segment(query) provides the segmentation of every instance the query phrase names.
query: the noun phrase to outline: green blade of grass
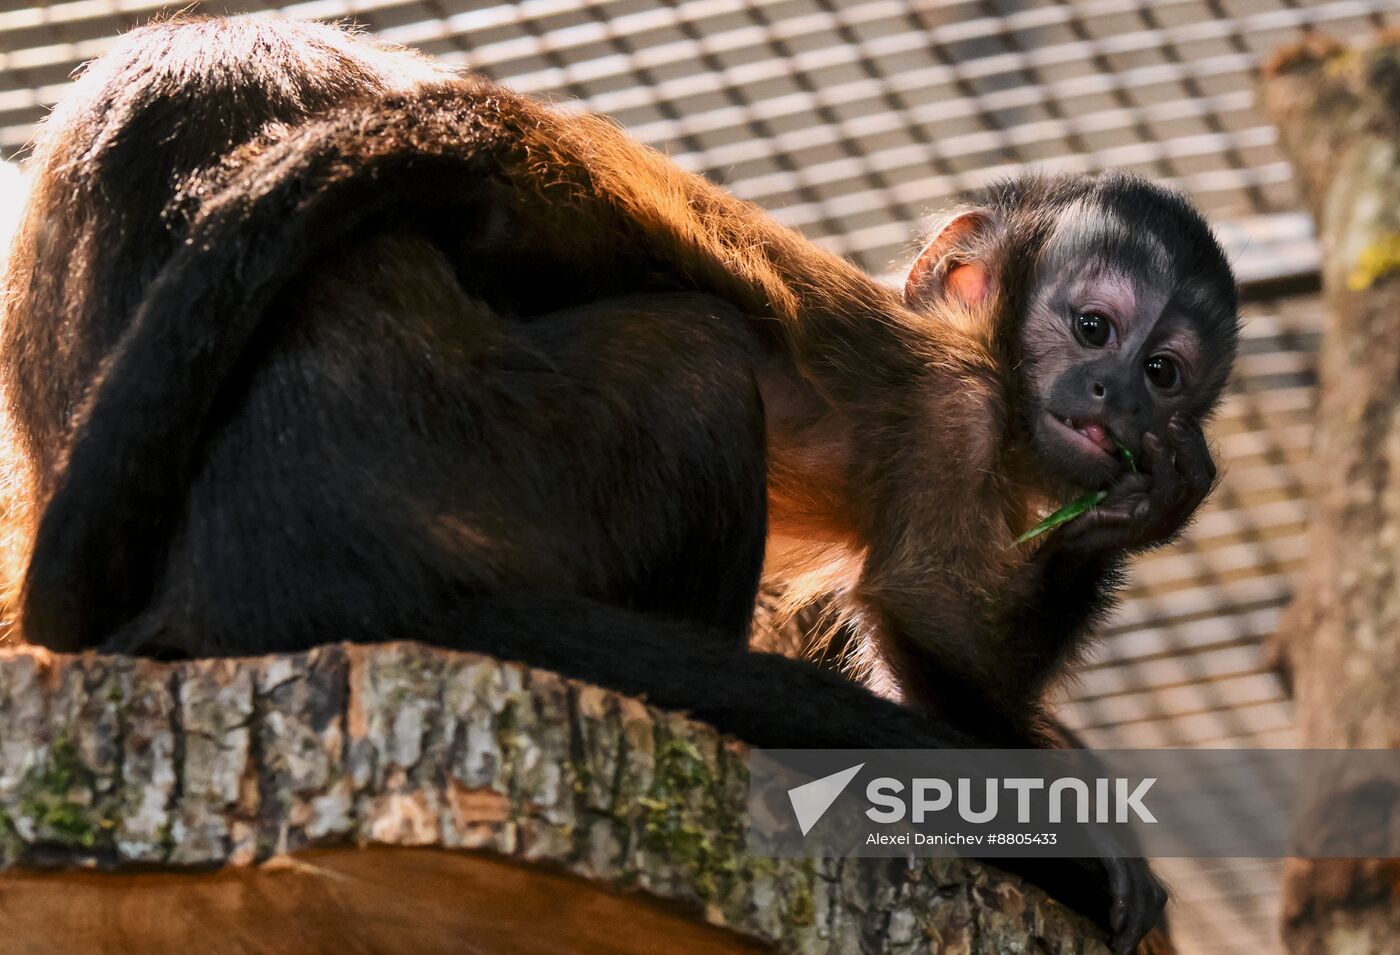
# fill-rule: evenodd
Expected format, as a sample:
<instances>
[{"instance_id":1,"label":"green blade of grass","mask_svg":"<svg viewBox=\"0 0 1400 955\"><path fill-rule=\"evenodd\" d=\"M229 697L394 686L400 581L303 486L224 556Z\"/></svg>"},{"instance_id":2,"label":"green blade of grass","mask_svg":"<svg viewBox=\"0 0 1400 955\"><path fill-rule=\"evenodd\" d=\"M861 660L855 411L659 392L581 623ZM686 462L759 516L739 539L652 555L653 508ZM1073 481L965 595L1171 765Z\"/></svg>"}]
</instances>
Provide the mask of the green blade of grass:
<instances>
[{"instance_id":1,"label":"green blade of grass","mask_svg":"<svg viewBox=\"0 0 1400 955\"><path fill-rule=\"evenodd\" d=\"M1101 502L1108 492L1101 490L1087 493L1071 501L1047 517L1016 539L1015 544L1022 544L1080 516Z\"/></svg>"}]
</instances>

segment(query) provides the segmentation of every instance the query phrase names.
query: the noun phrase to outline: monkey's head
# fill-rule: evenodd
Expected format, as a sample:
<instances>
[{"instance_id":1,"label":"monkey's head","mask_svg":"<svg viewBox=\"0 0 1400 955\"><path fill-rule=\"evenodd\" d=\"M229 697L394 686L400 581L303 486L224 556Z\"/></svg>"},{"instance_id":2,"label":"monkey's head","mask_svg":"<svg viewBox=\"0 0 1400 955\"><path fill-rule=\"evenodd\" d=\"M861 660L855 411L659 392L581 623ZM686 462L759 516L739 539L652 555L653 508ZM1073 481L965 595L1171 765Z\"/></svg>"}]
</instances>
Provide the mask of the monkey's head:
<instances>
[{"instance_id":1,"label":"monkey's head","mask_svg":"<svg viewBox=\"0 0 1400 955\"><path fill-rule=\"evenodd\" d=\"M1175 415L1203 424L1218 402L1234 361L1238 331L1236 285L1227 259L1204 219L1182 195L1129 174L1114 172L1093 176L1033 177L996 184L938 228L913 265L905 286L905 302L920 312L941 314L984 333L1012 373L1014 428L1055 478L1087 488L1103 488L1128 466L1119 448L1127 448L1144 468L1152 468L1151 454L1142 455L1148 434L1160 440Z\"/></svg>"}]
</instances>

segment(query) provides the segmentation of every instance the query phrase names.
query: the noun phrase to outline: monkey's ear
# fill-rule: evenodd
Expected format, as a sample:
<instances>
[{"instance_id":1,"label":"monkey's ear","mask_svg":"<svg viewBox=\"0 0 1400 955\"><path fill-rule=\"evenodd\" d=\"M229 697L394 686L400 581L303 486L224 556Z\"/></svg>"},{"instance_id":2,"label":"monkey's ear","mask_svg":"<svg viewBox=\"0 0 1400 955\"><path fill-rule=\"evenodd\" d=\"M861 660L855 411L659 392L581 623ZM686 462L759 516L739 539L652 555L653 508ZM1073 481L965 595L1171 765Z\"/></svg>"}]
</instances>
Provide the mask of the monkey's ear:
<instances>
[{"instance_id":1,"label":"monkey's ear","mask_svg":"<svg viewBox=\"0 0 1400 955\"><path fill-rule=\"evenodd\" d=\"M906 305L916 309L929 306L941 299L948 298L967 306L980 304L993 293L993 272L986 255L990 242L1001 226L997 215L985 210L978 209L961 212L938 228L913 262L905 282L903 295Z\"/></svg>"}]
</instances>

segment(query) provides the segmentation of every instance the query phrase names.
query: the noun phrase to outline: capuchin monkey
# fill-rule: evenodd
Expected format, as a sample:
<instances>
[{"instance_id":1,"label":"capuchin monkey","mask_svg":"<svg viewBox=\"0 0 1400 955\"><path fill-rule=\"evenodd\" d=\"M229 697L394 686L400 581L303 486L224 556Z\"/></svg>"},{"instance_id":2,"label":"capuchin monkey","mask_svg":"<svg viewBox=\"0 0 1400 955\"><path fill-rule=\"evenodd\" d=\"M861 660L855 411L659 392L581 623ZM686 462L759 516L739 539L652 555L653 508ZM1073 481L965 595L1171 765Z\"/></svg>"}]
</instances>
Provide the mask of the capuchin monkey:
<instances>
[{"instance_id":1,"label":"capuchin monkey","mask_svg":"<svg viewBox=\"0 0 1400 955\"><path fill-rule=\"evenodd\" d=\"M952 572L929 573L880 534L854 590L856 612L872 615L875 652L862 648L878 678L904 700L955 700L970 687L989 693L985 703L1007 717L1009 737L1033 730L1045 684L1076 651L1118 583L1124 556L1167 543L1178 535L1214 485L1216 470L1201 426L1217 404L1233 363L1238 327L1234 279L1220 249L1185 198L1130 177L1109 173L1095 178L1025 179L996 185L938 228L909 271L904 291L905 304L920 314L958 323L981 341L1006 375L995 433L1003 443L994 470L1003 484L992 492L1007 507L1006 529L990 537L971 529L946 561ZM1106 497L1088 513L1029 545L1011 546L1006 539L1086 490L1106 490ZM915 621L904 616L903 600L886 607L862 597L870 578L896 592L937 577L946 588ZM979 609L991 619L973 651L940 635L965 631ZM938 532L931 524L907 532L916 539L932 539ZM951 487L937 489L939 500L955 500ZM891 640L894 634L924 633L912 640Z\"/></svg>"},{"instance_id":2,"label":"capuchin monkey","mask_svg":"<svg viewBox=\"0 0 1400 955\"><path fill-rule=\"evenodd\" d=\"M1040 745L1040 692L1084 639L1128 554L1172 539L1208 492L1215 472L1201 429L1229 372L1235 345L1234 280L1206 224L1179 196L1124 174L1025 180L996 187L938 229L913 266L902 296L594 117L569 114L321 26L262 20L187 20L134 30L90 68L41 130L30 165L34 187L10 264L0 366L32 477L33 541L21 596L21 635L45 648L198 657L300 650L328 640L414 639L525 662L650 699L762 747L1012 747ZM813 665L745 649L764 554L771 572L843 602L858 619L871 684L896 702ZM1157 921L1165 896L1141 859L997 860L1108 927L1124 953ZM1014 542L1045 511L1096 488L1108 494L1090 514L1028 545Z\"/></svg>"}]
</instances>

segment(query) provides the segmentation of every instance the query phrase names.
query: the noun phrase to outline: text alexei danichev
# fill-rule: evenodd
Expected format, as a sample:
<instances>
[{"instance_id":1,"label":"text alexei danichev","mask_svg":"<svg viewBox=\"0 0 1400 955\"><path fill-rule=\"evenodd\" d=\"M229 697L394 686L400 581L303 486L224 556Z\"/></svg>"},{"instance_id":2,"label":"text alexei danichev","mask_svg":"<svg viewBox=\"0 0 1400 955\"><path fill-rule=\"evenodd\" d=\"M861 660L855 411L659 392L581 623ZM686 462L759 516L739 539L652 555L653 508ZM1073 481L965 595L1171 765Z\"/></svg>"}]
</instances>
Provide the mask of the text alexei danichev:
<instances>
[{"instance_id":1,"label":"text alexei danichev","mask_svg":"<svg viewBox=\"0 0 1400 955\"><path fill-rule=\"evenodd\" d=\"M979 834L963 834L959 833L941 834L907 833L891 834L870 833L866 839L866 845L875 846L945 845L957 845L975 846L983 844L984 837Z\"/></svg>"}]
</instances>

